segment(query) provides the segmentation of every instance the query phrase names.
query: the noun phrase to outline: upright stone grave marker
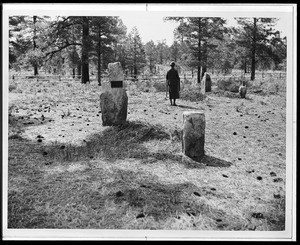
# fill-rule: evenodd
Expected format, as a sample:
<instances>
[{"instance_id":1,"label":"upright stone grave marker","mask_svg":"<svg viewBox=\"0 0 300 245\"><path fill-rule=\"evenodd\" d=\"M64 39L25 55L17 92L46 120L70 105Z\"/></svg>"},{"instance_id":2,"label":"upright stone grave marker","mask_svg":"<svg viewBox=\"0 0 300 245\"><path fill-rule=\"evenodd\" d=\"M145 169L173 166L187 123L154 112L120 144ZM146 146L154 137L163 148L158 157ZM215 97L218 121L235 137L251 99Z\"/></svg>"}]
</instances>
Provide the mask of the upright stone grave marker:
<instances>
[{"instance_id":1,"label":"upright stone grave marker","mask_svg":"<svg viewBox=\"0 0 300 245\"><path fill-rule=\"evenodd\" d=\"M109 77L109 81L104 81L102 85L102 92L100 96L100 105L102 113L102 126L113 126L123 124L125 121L126 123L127 115L128 97L125 90L124 85L124 76L122 68L120 62L113 63L109 63L108 66Z\"/></svg>"},{"instance_id":2,"label":"upright stone grave marker","mask_svg":"<svg viewBox=\"0 0 300 245\"><path fill-rule=\"evenodd\" d=\"M212 84L210 75L206 72L205 72L203 77L201 81L201 93L204 94L206 93L204 92L211 92L211 88Z\"/></svg>"},{"instance_id":3,"label":"upright stone grave marker","mask_svg":"<svg viewBox=\"0 0 300 245\"><path fill-rule=\"evenodd\" d=\"M239 89L239 94L241 98L246 98L247 88L245 82L243 81L240 86Z\"/></svg>"},{"instance_id":4,"label":"upright stone grave marker","mask_svg":"<svg viewBox=\"0 0 300 245\"><path fill-rule=\"evenodd\" d=\"M184 155L188 156L189 157L195 161L199 161L203 158L204 154L205 132L205 115L203 111L184 111L183 114L183 121L182 148Z\"/></svg>"}]
</instances>

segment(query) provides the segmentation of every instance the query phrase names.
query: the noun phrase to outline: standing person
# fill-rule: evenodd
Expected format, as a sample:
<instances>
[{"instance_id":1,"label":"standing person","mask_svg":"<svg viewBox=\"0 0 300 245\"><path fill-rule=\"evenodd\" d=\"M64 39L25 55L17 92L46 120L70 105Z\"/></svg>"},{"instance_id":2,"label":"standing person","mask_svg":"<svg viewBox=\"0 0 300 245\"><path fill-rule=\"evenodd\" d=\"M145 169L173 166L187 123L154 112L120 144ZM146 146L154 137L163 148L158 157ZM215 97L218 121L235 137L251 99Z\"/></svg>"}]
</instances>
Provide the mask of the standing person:
<instances>
[{"instance_id":1,"label":"standing person","mask_svg":"<svg viewBox=\"0 0 300 245\"><path fill-rule=\"evenodd\" d=\"M171 65L170 63L171 68L167 73L166 77L167 83L169 87L169 97L171 104L172 105L176 106L176 99L180 98L179 97L180 85L180 79L178 73L178 71L174 68L175 66L175 62L171 62ZM173 104L172 102L173 99Z\"/></svg>"}]
</instances>

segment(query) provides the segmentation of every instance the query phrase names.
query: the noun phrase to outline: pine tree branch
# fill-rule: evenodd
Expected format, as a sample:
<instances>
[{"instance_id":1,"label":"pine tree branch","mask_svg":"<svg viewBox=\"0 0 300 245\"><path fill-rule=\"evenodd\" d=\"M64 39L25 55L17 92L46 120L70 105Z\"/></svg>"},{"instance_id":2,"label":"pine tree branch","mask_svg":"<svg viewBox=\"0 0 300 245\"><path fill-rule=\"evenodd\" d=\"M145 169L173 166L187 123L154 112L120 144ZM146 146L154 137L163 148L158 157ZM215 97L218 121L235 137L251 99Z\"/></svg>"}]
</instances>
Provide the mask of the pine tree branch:
<instances>
[{"instance_id":1,"label":"pine tree branch","mask_svg":"<svg viewBox=\"0 0 300 245\"><path fill-rule=\"evenodd\" d=\"M60 47L57 49L46 53L45 57L43 57L48 59L46 60L52 59L52 58L54 55L55 54L65 49L70 46L77 45L83 46L82 45L82 43L75 43L77 42L71 43L67 42L64 46ZM49 58L46 57L50 56L49 57Z\"/></svg>"}]
</instances>

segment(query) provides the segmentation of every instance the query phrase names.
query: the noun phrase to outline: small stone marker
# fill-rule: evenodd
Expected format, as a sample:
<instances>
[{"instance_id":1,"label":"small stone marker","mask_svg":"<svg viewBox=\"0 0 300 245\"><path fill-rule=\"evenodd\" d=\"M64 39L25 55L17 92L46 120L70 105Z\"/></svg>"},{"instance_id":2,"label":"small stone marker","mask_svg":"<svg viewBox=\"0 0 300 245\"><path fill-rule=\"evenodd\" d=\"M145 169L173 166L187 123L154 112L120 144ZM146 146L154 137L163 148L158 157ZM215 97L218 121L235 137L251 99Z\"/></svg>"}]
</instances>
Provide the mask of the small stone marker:
<instances>
[{"instance_id":1,"label":"small stone marker","mask_svg":"<svg viewBox=\"0 0 300 245\"><path fill-rule=\"evenodd\" d=\"M119 125L126 122L127 116L128 97L125 90L124 85L124 76L122 68L120 62L116 62L114 63L109 63L108 66L109 77L109 81L104 81L102 84L102 92L100 96L100 104L102 115L102 126L112 126Z\"/></svg>"},{"instance_id":2,"label":"small stone marker","mask_svg":"<svg viewBox=\"0 0 300 245\"><path fill-rule=\"evenodd\" d=\"M189 157L195 161L200 161L204 155L205 132L205 115L203 111L184 111L183 114L183 123L182 146L183 154Z\"/></svg>"},{"instance_id":3,"label":"small stone marker","mask_svg":"<svg viewBox=\"0 0 300 245\"><path fill-rule=\"evenodd\" d=\"M206 93L204 92L211 92L211 88L212 84L210 75L206 72L205 72L203 77L201 81L201 93L204 94Z\"/></svg>"},{"instance_id":4,"label":"small stone marker","mask_svg":"<svg viewBox=\"0 0 300 245\"><path fill-rule=\"evenodd\" d=\"M247 89L247 88L244 82L240 85L239 90L239 94L241 98L245 98L246 97Z\"/></svg>"}]
</instances>

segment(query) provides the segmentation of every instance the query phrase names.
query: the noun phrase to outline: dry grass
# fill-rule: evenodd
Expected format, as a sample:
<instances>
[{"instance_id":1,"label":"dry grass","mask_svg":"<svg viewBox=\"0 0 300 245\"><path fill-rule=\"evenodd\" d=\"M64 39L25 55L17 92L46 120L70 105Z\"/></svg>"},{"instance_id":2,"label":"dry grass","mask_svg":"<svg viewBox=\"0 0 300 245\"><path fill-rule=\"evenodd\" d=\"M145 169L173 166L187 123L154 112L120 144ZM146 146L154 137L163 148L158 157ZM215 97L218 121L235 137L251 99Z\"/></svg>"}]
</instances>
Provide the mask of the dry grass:
<instances>
[{"instance_id":1,"label":"dry grass","mask_svg":"<svg viewBox=\"0 0 300 245\"><path fill-rule=\"evenodd\" d=\"M8 228L63 228L102 229L151 229L214 230L285 230L285 98L280 92L263 96L250 92L247 99L230 98L213 92L209 93L203 101L178 100L179 107L170 107L164 92L142 91L146 86L136 85L127 87L129 96L128 115L128 122L121 127L102 127L99 99L100 89L96 84L84 85L77 82L55 81L46 82L20 81L16 83L17 90L10 91L9 157L8 162ZM183 110L205 109L206 121L206 140L205 147L206 155L201 164L189 161L182 157L180 133Z\"/></svg>"}]
</instances>

